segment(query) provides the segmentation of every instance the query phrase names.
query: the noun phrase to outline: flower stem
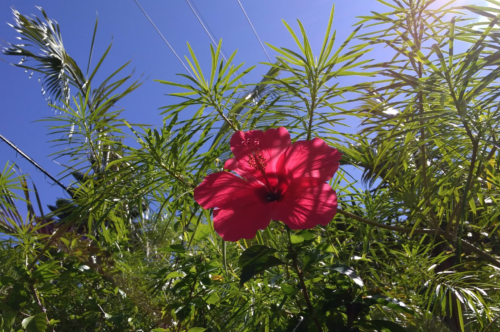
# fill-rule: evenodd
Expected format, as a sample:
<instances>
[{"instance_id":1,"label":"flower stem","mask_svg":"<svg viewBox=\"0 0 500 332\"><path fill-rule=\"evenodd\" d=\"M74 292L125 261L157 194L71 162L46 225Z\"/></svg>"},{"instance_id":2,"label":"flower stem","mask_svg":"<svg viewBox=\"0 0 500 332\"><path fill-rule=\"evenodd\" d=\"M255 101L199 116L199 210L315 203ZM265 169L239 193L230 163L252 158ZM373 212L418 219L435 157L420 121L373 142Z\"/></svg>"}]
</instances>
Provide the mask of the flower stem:
<instances>
[{"instance_id":1,"label":"flower stem","mask_svg":"<svg viewBox=\"0 0 500 332\"><path fill-rule=\"evenodd\" d=\"M298 276L302 291L305 300L308 308L310 312L313 317L314 322L319 332L323 332L321 325L318 320L313 314L313 306L310 299L304 280L303 272L299 268L297 255L293 254L293 266L295 269ZM289 242L289 250L290 252L294 252L291 240L291 234L290 229L287 225L287 230Z\"/></svg>"}]
</instances>

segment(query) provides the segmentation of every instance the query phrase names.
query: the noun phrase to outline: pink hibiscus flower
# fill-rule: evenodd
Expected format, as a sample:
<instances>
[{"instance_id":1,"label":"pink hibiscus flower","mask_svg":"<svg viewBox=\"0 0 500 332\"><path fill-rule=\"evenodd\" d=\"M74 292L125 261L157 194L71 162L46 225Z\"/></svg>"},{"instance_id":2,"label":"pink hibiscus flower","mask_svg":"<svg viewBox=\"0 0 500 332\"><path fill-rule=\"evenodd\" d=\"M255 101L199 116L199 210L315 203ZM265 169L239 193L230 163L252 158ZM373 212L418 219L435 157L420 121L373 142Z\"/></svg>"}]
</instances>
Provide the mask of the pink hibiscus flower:
<instances>
[{"instance_id":1,"label":"pink hibiscus flower","mask_svg":"<svg viewBox=\"0 0 500 332\"><path fill-rule=\"evenodd\" d=\"M194 191L194 198L205 209L216 208L213 213L215 230L225 241L236 241L243 238L250 239L255 237L257 230L266 228L272 220L281 221L293 229L308 229L319 225L327 225L337 212L337 201L336 192L325 182L331 179L338 168L341 153L327 145L323 140L316 138L310 141L298 141L291 145L290 135L284 127L262 131L236 132L232 137L230 143L234 157L225 163L224 168L236 173L241 177L229 172L220 172L208 175Z\"/></svg>"}]
</instances>

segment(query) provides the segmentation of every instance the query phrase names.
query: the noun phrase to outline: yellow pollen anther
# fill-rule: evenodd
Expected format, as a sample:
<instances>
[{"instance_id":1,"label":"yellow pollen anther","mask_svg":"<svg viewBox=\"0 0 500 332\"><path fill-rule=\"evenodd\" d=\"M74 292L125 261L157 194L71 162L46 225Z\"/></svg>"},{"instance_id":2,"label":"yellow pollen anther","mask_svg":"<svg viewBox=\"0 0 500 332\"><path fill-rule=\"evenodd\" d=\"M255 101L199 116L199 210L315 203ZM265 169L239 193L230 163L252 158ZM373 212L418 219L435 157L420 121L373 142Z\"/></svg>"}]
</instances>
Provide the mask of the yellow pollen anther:
<instances>
[{"instance_id":1,"label":"yellow pollen anther","mask_svg":"<svg viewBox=\"0 0 500 332\"><path fill-rule=\"evenodd\" d=\"M248 158L248 163L249 165L257 170L262 171L266 168L267 164L266 160L262 155L261 151L256 151L252 153L254 154L249 155Z\"/></svg>"}]
</instances>

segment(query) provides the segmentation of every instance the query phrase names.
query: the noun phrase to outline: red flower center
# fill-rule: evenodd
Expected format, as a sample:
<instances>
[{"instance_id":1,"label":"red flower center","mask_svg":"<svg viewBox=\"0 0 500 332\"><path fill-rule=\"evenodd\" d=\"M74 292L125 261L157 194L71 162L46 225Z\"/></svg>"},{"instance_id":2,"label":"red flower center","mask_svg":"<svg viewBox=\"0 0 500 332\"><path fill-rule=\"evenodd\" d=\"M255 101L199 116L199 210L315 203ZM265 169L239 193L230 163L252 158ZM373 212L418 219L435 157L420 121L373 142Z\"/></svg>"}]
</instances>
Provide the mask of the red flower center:
<instances>
[{"instance_id":1,"label":"red flower center","mask_svg":"<svg viewBox=\"0 0 500 332\"><path fill-rule=\"evenodd\" d=\"M281 196L279 193L268 192L266 196L266 200L269 202L272 202L280 200Z\"/></svg>"}]
</instances>

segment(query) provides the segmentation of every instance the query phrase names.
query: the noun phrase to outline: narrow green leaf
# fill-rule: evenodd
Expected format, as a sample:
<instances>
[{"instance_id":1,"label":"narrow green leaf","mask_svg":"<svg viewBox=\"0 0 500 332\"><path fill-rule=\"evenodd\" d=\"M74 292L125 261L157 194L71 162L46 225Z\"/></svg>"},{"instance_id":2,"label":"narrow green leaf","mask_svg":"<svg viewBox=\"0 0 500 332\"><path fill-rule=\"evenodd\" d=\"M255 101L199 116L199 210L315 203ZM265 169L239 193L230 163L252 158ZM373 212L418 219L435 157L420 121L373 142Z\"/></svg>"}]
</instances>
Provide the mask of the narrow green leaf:
<instances>
[{"instance_id":1,"label":"narrow green leaf","mask_svg":"<svg viewBox=\"0 0 500 332\"><path fill-rule=\"evenodd\" d=\"M190 332L203 332L207 329L206 328L200 327L194 327L192 328L191 328L187 331Z\"/></svg>"}]
</instances>

